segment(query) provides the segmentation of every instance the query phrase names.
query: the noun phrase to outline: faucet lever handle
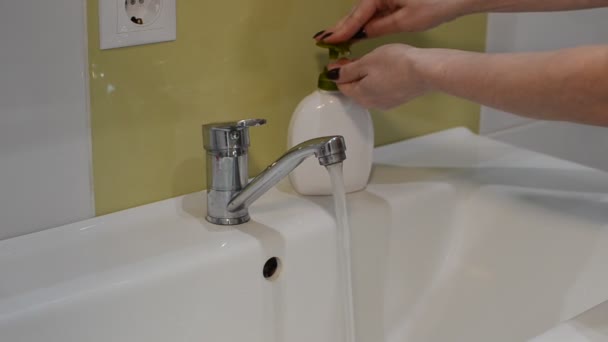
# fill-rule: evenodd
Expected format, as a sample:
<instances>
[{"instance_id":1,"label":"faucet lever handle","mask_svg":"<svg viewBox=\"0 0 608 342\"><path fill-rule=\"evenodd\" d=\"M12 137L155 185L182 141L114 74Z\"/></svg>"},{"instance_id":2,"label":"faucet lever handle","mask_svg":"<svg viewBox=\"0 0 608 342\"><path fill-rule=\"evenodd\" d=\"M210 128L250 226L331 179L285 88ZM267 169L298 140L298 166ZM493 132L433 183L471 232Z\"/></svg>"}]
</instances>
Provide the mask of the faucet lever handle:
<instances>
[{"instance_id":1,"label":"faucet lever handle","mask_svg":"<svg viewBox=\"0 0 608 342\"><path fill-rule=\"evenodd\" d=\"M265 119L244 119L246 120L241 120L236 123L236 126L239 127L246 127L244 128L259 126L263 125L267 123L267 120Z\"/></svg>"},{"instance_id":2,"label":"faucet lever handle","mask_svg":"<svg viewBox=\"0 0 608 342\"><path fill-rule=\"evenodd\" d=\"M203 143L205 150L209 151L228 150L237 150L245 153L250 143L249 138L249 128L266 124L266 119L247 119L233 122L212 123L203 125L202 129L203 133Z\"/></svg>"}]
</instances>

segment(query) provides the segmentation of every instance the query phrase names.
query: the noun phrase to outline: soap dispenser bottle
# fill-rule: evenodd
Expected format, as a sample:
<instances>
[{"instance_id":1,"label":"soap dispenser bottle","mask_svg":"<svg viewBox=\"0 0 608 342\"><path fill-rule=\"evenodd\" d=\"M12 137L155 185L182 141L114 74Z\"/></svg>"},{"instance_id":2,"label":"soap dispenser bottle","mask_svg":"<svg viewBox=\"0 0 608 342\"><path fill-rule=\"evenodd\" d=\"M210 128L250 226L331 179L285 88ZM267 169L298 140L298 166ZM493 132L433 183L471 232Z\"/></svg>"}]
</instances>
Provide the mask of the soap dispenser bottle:
<instances>
[{"instance_id":1,"label":"soap dispenser bottle","mask_svg":"<svg viewBox=\"0 0 608 342\"><path fill-rule=\"evenodd\" d=\"M291 118L288 133L288 149L306 140L323 136L342 135L346 143L346 159L343 165L343 174L346 192L353 192L365 189L371 173L374 142L374 132L373 125L369 111L362 107L339 91L335 83L326 77L327 68L319 77L317 90L303 99L296 108ZM299 193L303 195L327 195L332 194L332 188L328 172L312 159L307 159L289 175L292 186ZM330 49L330 58L336 55Z\"/></svg>"}]
</instances>

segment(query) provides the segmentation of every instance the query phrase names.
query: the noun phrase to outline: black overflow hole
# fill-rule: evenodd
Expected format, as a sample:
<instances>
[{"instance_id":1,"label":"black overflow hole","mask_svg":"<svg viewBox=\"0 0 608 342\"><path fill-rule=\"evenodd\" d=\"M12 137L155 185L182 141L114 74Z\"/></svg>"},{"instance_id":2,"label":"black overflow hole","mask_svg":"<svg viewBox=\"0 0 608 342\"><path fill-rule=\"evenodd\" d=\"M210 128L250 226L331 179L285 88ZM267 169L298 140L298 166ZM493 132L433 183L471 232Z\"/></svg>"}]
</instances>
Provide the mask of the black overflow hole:
<instances>
[{"instance_id":1,"label":"black overflow hole","mask_svg":"<svg viewBox=\"0 0 608 342\"><path fill-rule=\"evenodd\" d=\"M279 274L280 266L280 261L277 257L273 257L269 259L268 259L265 264L264 264L262 273L263 273L264 278L268 279L269 280L273 280L277 278Z\"/></svg>"}]
</instances>

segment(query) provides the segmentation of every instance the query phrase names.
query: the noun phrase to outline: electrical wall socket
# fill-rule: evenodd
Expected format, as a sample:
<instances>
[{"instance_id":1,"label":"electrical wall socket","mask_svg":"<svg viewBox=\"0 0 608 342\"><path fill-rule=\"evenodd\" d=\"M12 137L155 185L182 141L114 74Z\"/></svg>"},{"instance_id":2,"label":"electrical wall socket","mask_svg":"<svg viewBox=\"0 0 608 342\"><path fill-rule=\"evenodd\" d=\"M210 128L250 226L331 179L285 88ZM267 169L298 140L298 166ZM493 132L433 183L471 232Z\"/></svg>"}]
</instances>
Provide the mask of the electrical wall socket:
<instances>
[{"instance_id":1,"label":"electrical wall socket","mask_svg":"<svg viewBox=\"0 0 608 342\"><path fill-rule=\"evenodd\" d=\"M99 0L100 32L100 49L107 49L176 40L176 0Z\"/></svg>"}]
</instances>

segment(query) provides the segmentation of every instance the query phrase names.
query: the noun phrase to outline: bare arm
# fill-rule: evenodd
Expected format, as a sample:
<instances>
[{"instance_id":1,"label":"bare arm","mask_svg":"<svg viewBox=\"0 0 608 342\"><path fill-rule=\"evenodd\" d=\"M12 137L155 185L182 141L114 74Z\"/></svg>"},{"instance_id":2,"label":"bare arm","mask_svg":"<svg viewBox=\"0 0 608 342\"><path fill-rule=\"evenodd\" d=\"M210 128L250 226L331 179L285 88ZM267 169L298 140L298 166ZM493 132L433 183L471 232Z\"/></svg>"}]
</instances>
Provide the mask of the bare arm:
<instances>
[{"instance_id":1,"label":"bare arm","mask_svg":"<svg viewBox=\"0 0 608 342\"><path fill-rule=\"evenodd\" d=\"M415 64L429 88L474 101L495 108L538 119L549 120L571 121L579 123L608 126L608 45L582 47L551 52L538 53L483 54L452 50L432 49L419 49L412 55Z\"/></svg>"},{"instance_id":2,"label":"bare arm","mask_svg":"<svg viewBox=\"0 0 608 342\"><path fill-rule=\"evenodd\" d=\"M437 91L463 98L488 106L529 117L546 120L570 121L579 123L608 126L608 46L591 46L540 53L519 53L487 54L445 49L420 49L401 44L384 45L355 61L343 60L329 67L328 77L335 80L342 92L368 108L389 109L429 92Z\"/></svg>"},{"instance_id":3,"label":"bare arm","mask_svg":"<svg viewBox=\"0 0 608 342\"><path fill-rule=\"evenodd\" d=\"M533 12L558 11L584 9L604 7L608 7L608 0L554 0L550 1L534 0L495 0L491 1L483 0L474 0L471 7L474 10L471 12Z\"/></svg>"},{"instance_id":4,"label":"bare arm","mask_svg":"<svg viewBox=\"0 0 608 342\"><path fill-rule=\"evenodd\" d=\"M608 7L608 0L360 0L350 13L333 26L317 33L313 38L330 43L337 43L352 39L359 39L367 37L375 37L398 32L405 32L424 31L461 16L475 13L496 12L534 12L572 10L603 7Z\"/></svg>"}]
</instances>

